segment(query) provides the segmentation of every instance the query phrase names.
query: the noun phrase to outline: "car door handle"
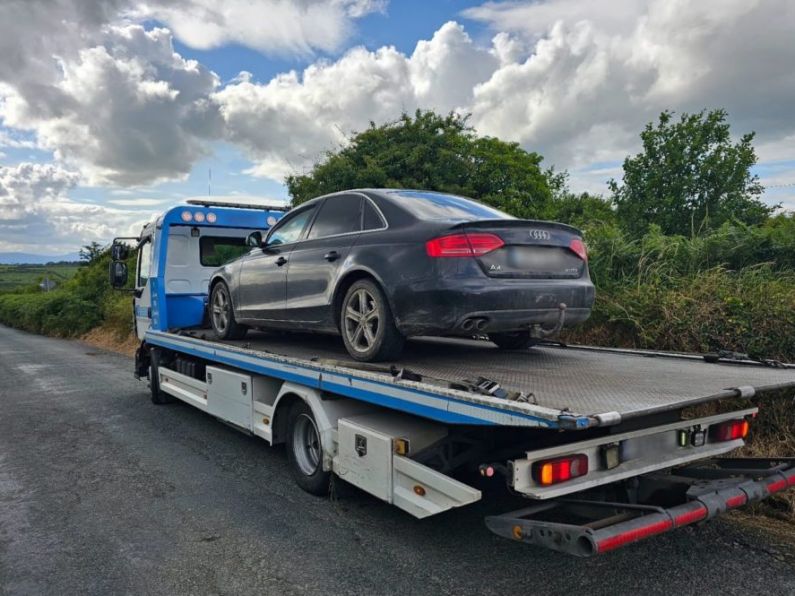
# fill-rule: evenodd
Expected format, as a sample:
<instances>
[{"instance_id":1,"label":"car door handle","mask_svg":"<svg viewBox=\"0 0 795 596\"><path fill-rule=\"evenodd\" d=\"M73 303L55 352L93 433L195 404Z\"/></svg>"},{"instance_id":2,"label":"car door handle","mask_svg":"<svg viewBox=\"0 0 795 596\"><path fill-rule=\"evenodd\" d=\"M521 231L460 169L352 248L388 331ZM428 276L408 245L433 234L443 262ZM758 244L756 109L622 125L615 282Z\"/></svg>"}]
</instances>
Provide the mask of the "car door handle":
<instances>
[{"instance_id":1,"label":"car door handle","mask_svg":"<svg viewBox=\"0 0 795 596\"><path fill-rule=\"evenodd\" d=\"M330 251L324 255L324 259L325 259L330 262L337 260L340 256L340 254L336 251Z\"/></svg>"},{"instance_id":2,"label":"car door handle","mask_svg":"<svg viewBox=\"0 0 795 596\"><path fill-rule=\"evenodd\" d=\"M280 267L287 263L287 259L285 257L281 256L276 259L275 264Z\"/></svg>"}]
</instances>

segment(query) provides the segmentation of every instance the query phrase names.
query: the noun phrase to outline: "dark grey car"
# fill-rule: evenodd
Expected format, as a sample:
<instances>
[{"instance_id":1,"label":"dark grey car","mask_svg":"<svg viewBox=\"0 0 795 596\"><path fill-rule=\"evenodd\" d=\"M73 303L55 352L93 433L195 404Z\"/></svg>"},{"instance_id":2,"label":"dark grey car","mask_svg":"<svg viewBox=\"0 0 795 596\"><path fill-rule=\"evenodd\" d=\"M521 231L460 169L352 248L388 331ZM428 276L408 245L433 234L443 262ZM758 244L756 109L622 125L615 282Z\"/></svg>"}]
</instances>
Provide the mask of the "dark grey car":
<instances>
[{"instance_id":1,"label":"dark grey car","mask_svg":"<svg viewBox=\"0 0 795 596\"><path fill-rule=\"evenodd\" d=\"M514 349L529 347L551 327L580 323L589 316L594 300L594 288L589 276L586 251L579 231L565 224L518 219L468 198L426 191L371 189L340 192L314 199L287 213L263 240L257 233L249 237L252 251L218 270L210 281L210 308L213 327L220 337L239 337L250 327L340 333L350 354L358 360L373 361L398 357L405 337L423 335L462 335L485 334L501 348Z\"/></svg>"}]
</instances>

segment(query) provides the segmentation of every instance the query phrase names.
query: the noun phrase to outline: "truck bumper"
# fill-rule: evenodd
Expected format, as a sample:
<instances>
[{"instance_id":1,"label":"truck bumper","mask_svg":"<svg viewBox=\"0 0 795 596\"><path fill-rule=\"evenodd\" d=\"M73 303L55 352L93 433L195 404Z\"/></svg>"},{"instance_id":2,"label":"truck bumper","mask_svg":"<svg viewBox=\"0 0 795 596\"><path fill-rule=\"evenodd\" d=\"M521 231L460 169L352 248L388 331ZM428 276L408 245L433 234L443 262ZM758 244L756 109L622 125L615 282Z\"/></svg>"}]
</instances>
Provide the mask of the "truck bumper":
<instances>
[{"instance_id":1,"label":"truck bumper","mask_svg":"<svg viewBox=\"0 0 795 596\"><path fill-rule=\"evenodd\" d=\"M761 500L795 485L795 458L768 459L746 458L720 458L673 470L671 474L640 477L642 493L644 482L653 494L667 491L669 495L683 494L682 502L663 507L651 503L631 504L591 500L559 499L501 515L486 517L486 525L493 532L503 537L582 557L604 553L677 528L708 520L728 510ZM561 523L566 517L590 520L581 525Z\"/></svg>"}]
</instances>

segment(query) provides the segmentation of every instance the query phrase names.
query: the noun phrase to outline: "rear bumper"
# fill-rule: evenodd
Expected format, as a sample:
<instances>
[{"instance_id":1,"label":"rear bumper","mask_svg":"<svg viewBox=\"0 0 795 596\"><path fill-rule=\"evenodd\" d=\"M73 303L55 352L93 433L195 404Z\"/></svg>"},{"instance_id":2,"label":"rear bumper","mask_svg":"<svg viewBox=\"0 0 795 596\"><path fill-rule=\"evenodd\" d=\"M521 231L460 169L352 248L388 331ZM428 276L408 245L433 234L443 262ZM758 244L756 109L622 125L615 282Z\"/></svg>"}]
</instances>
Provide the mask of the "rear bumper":
<instances>
[{"instance_id":1,"label":"rear bumper","mask_svg":"<svg viewBox=\"0 0 795 596\"><path fill-rule=\"evenodd\" d=\"M441 280L424 281L402 287L395 291L391 298L398 328L406 335L443 335L466 331L462 327L468 319L483 319L484 323L478 331L515 331L539 324L546 327L553 327L558 321L560 303L566 304L566 326L575 325L589 318L595 295L594 287L590 280L536 280L532 281L487 279L450 278Z\"/></svg>"},{"instance_id":2,"label":"rear bumper","mask_svg":"<svg viewBox=\"0 0 795 596\"><path fill-rule=\"evenodd\" d=\"M564 499L545 503L506 514L486 518L486 525L495 533L504 537L583 557L604 553L671 530L710 519L728 510L737 508L795 486L795 458L769 459L736 458L711 460L675 470L670 476L650 476L644 479L656 487L686 488L684 502L664 508L650 504L634 505L596 501ZM567 511L578 519L587 514L597 518L587 524L577 525L542 520L566 515Z\"/></svg>"}]
</instances>

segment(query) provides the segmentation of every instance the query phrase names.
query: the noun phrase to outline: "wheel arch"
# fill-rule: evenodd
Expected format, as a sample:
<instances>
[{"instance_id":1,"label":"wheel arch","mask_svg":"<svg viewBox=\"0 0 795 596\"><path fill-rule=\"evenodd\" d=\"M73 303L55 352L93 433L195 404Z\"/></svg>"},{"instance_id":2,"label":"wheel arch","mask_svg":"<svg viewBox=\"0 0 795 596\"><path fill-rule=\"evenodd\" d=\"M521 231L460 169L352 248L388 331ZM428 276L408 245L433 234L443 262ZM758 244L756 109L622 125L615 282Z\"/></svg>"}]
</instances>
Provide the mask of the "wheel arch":
<instances>
[{"instance_id":1,"label":"wheel arch","mask_svg":"<svg viewBox=\"0 0 795 596\"><path fill-rule=\"evenodd\" d=\"M328 399L328 395L319 390L295 383L284 382L274 403L274 408L271 420L272 435L271 440L272 446L286 441L289 411L294 403L305 402L311 410L320 434L323 451L323 468L328 471L332 469L332 460L336 452L335 436L339 419L372 412L380 408L360 401L343 398Z\"/></svg>"},{"instance_id":2,"label":"wheel arch","mask_svg":"<svg viewBox=\"0 0 795 596\"><path fill-rule=\"evenodd\" d=\"M392 297L388 291L381 277L369 268L357 267L346 272L338 281L335 289L332 301L332 309L333 321L336 328L340 331L340 312L342 303L349 288L357 281L364 279L369 279L377 284L388 301L390 309L394 312Z\"/></svg>"}]
</instances>

